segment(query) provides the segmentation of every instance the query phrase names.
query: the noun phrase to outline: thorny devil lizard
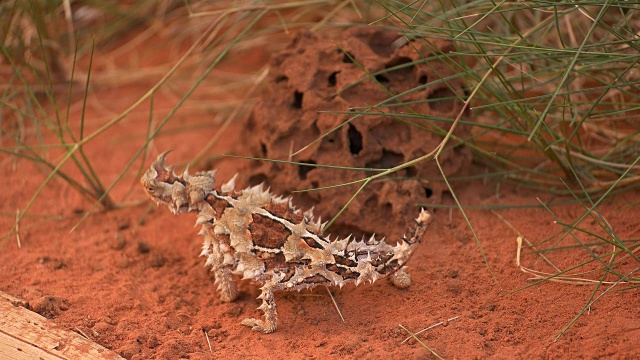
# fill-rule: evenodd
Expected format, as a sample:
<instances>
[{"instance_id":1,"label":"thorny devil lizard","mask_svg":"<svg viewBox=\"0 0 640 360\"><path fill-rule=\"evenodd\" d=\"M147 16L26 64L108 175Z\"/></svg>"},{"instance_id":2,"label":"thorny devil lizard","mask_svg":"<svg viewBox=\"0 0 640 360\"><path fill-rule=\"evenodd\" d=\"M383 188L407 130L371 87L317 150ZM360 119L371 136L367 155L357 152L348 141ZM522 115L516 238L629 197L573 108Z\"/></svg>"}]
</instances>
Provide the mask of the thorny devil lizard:
<instances>
[{"instance_id":1,"label":"thorny devil lizard","mask_svg":"<svg viewBox=\"0 0 640 360\"><path fill-rule=\"evenodd\" d=\"M366 281L373 282L387 275L397 287L403 288L410 285L410 276L403 270L405 265L423 234L432 216L422 209L408 238L404 235L394 247L373 237L357 241L351 236L341 239L330 240L328 236L320 235L324 224L314 218L311 210L302 212L292 205L291 199L273 195L261 185L239 191L235 190L235 177L218 188L214 188L215 171L203 171L189 176L188 169L180 176L175 174L172 167L165 167L166 151L156 159L141 179L146 192L156 204L167 206L173 214L198 212L197 225L203 225L199 234L205 236L201 256L207 257L206 265L212 266L221 301L226 302L234 301L238 295L235 275L242 275L242 279L250 279L262 285L259 299L263 300L259 309L263 311L265 319L243 319L242 324L265 333L275 332L277 325L277 315L274 291L285 290L298 290L323 285L341 287L347 283L352 282L358 285Z\"/></svg>"}]
</instances>

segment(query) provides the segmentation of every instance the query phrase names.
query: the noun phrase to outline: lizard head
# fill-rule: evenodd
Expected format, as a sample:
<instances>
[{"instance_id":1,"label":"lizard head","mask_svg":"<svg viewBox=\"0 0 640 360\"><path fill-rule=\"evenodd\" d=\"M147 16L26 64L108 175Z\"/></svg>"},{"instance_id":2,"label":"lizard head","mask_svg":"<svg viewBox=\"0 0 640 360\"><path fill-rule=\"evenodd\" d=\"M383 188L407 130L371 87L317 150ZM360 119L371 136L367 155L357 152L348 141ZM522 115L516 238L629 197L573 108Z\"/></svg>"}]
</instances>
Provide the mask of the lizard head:
<instances>
[{"instance_id":1,"label":"lizard head","mask_svg":"<svg viewBox=\"0 0 640 360\"><path fill-rule=\"evenodd\" d=\"M148 196L158 205L167 205L171 211L175 213L181 212L180 209L184 204L182 198L186 197L184 185L181 178L175 175L173 171L173 166L165 167L165 157L172 150L169 150L159 155L140 180Z\"/></svg>"}]
</instances>

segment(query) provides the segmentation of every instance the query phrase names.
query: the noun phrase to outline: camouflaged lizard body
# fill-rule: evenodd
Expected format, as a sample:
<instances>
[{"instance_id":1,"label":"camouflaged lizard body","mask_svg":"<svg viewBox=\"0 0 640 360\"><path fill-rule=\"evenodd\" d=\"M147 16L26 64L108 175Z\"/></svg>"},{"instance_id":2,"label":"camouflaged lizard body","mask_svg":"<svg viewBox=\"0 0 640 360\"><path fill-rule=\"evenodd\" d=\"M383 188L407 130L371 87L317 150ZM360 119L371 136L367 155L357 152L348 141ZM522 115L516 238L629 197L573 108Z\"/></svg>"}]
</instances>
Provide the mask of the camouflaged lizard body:
<instances>
[{"instance_id":1,"label":"camouflaged lizard body","mask_svg":"<svg viewBox=\"0 0 640 360\"><path fill-rule=\"evenodd\" d=\"M315 220L311 211L303 212L293 206L291 199L274 196L261 185L237 191L235 187L235 178L215 189L215 171L199 172L190 176L186 170L180 177L174 173L172 167L164 167L166 152L157 158L140 181L151 199L159 205L165 205L175 214L190 212L198 212L197 224L202 226L200 233L205 238L201 255L207 257L206 264L212 267L222 302L234 301L238 296L236 275L262 284L260 298L263 304L258 308L264 312L265 319L243 319L242 324L265 333L271 333L277 329L277 314L273 291L286 290L298 290L323 285L341 287L348 283L360 284L367 281L372 283L388 275L394 285L402 288L410 285L410 276L403 270L405 265L423 234L432 217L422 209L408 238L404 235L394 247L373 237L357 241L352 237L330 240L328 236L321 235L323 225L319 219Z\"/></svg>"}]
</instances>

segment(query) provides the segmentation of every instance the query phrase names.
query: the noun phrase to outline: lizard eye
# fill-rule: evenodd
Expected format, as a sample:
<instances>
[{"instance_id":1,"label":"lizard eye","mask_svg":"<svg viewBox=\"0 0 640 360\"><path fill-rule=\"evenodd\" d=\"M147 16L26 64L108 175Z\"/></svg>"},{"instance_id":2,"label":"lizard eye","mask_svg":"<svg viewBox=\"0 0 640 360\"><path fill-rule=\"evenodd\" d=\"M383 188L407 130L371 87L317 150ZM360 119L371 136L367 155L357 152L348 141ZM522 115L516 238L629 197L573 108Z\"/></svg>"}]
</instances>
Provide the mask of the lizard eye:
<instances>
[{"instance_id":1,"label":"lizard eye","mask_svg":"<svg viewBox=\"0 0 640 360\"><path fill-rule=\"evenodd\" d=\"M155 187L150 185L150 186L147 187L147 190L149 193L153 193L155 191Z\"/></svg>"}]
</instances>

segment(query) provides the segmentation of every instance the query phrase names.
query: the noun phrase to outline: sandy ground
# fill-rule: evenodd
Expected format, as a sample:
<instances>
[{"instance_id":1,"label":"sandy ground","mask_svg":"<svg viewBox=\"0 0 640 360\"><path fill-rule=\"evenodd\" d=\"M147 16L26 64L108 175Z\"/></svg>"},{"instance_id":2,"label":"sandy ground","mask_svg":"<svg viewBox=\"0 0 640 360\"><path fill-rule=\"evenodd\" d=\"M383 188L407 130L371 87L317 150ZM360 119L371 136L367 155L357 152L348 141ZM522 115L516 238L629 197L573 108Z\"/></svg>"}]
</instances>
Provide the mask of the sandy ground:
<instances>
[{"instance_id":1,"label":"sandy ground","mask_svg":"<svg viewBox=\"0 0 640 360\"><path fill-rule=\"evenodd\" d=\"M138 182L138 169L151 161L148 157L143 164L138 160L112 194L130 204L118 210L94 213L73 232L69 231L92 205L64 182L54 178L20 224L21 248L13 235L5 241L0 252L0 290L28 301L31 307L67 329L79 332L125 357L134 359L287 358L435 358L422 346L399 325L414 332L441 322L418 337L439 355L447 359L580 358L639 358L640 296L637 290L612 291L604 295L557 340L553 339L584 307L596 286L547 282L512 293L531 284L530 277L516 266L516 237L522 235L543 250L551 246L547 240L562 229L545 209L469 210L468 214L486 256L486 265L475 239L458 210L435 209L434 221L409 265L414 285L401 291L384 280L371 285L331 290L345 319L343 323L325 289L277 294L280 325L278 331L268 335L256 333L240 325L241 318L259 316L256 285L242 282L240 299L232 303L219 303L212 276L199 255L201 244L191 215L173 216L165 209L151 209ZM110 184L145 141L148 113L143 108L87 145L85 149L105 183ZM149 157L173 147L172 162L189 162L220 127L213 111L179 112L154 143ZM0 171L5 190L0 206L0 230L13 226L16 208L23 208L47 174L25 160L2 155ZM513 185L479 181L457 186L457 194L464 205L535 205L537 196L545 201L563 200ZM126 86L113 90L96 89L89 102L86 131L95 130L145 92L145 87ZM599 209L621 238L636 238L639 228L637 216L625 205L640 199L636 191L622 196L613 196ZM403 233L408 219L383 217L373 207L358 212L362 224L383 224L390 239ZM241 122L231 126L211 153L242 152L242 145L250 141ZM247 160L226 159L209 164L220 169L219 176L224 181L240 170L240 184L251 183ZM591 258L583 248L547 253L550 260L562 270ZM548 272L553 269L527 246L522 253L522 266ZM177 99L170 93L160 93L155 99L154 117L161 120ZM556 216L569 222L583 214L579 205L555 207ZM410 213L419 207L387 190L388 202L404 202L401 213ZM353 221L331 231L337 233L363 230ZM589 248L600 255L612 249L597 244ZM77 106L71 115L76 127L81 112ZM33 129L27 129L27 141L36 142ZM287 128L286 119L272 119L281 128ZM588 220L583 226L597 231L596 224ZM597 280L601 273L589 273L583 277ZM267 181L282 174L264 172ZM628 269L638 266L631 261L619 265ZM321 210L330 215L339 209L328 207ZM557 246L575 244L569 237ZM451 203L451 199L441 195L438 202ZM355 188L346 188L341 191L350 195ZM477 164L471 171L485 171Z\"/></svg>"}]
</instances>

